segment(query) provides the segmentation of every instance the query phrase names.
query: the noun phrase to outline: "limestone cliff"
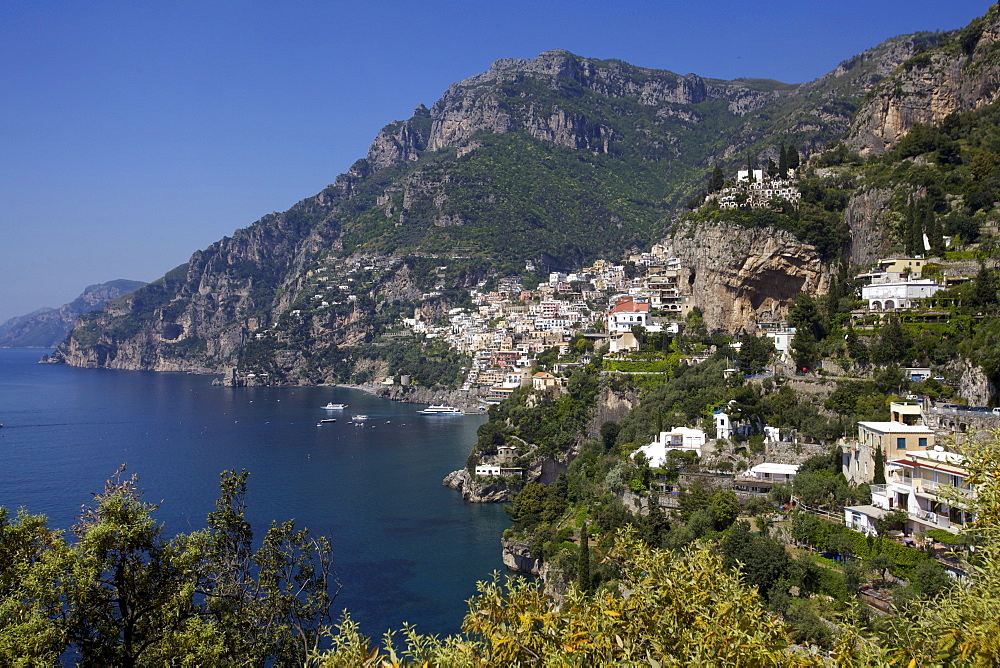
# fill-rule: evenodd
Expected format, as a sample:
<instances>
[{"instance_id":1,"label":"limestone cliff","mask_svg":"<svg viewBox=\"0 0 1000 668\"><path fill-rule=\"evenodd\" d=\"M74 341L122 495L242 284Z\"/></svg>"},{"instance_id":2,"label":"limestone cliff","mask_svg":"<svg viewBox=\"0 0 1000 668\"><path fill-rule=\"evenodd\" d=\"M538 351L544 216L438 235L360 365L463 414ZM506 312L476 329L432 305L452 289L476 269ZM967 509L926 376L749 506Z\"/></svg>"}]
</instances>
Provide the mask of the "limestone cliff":
<instances>
[{"instance_id":1,"label":"limestone cliff","mask_svg":"<svg viewBox=\"0 0 1000 668\"><path fill-rule=\"evenodd\" d=\"M0 325L0 347L32 347L51 348L59 344L71 330L77 317L101 307L104 303L145 285L143 282L121 279L89 286L74 300L56 309L45 308L26 315L9 319Z\"/></svg>"},{"instance_id":2,"label":"limestone cliff","mask_svg":"<svg viewBox=\"0 0 1000 668\"><path fill-rule=\"evenodd\" d=\"M953 34L939 46L921 52L909 59L890 77L880 82L853 122L846 144L863 155L880 154L891 148L918 123L939 124L951 113L973 110L997 100L1000 95L1000 42L1000 9L995 5L981 18Z\"/></svg>"},{"instance_id":3,"label":"limestone cliff","mask_svg":"<svg viewBox=\"0 0 1000 668\"><path fill-rule=\"evenodd\" d=\"M679 281L702 310L706 327L733 332L753 331L758 322L779 322L783 320L789 304L799 292L806 291L815 294L824 294L829 286L830 273L813 247L799 241L790 233L767 227L750 229L723 222L713 225L699 225L696 229L677 228L668 240L670 254L679 258L682 269Z\"/></svg>"}]
</instances>

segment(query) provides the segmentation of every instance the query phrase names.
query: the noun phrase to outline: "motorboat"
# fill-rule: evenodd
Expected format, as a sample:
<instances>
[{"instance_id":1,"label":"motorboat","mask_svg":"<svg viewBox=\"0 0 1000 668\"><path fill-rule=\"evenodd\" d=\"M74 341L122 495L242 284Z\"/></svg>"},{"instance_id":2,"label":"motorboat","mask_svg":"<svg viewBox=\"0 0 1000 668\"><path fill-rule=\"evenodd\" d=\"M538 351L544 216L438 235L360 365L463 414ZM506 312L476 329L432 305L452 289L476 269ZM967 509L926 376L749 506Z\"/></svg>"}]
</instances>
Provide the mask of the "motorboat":
<instances>
[{"instance_id":1,"label":"motorboat","mask_svg":"<svg viewBox=\"0 0 1000 668\"><path fill-rule=\"evenodd\" d=\"M357 414L352 417L352 422L357 423L361 423L367 421L369 418L369 416L364 414Z\"/></svg>"},{"instance_id":2,"label":"motorboat","mask_svg":"<svg viewBox=\"0 0 1000 668\"><path fill-rule=\"evenodd\" d=\"M427 408L419 411L416 411L420 414L429 415L463 415L463 411L453 406L439 405L431 405Z\"/></svg>"},{"instance_id":3,"label":"motorboat","mask_svg":"<svg viewBox=\"0 0 1000 668\"><path fill-rule=\"evenodd\" d=\"M320 423L334 423L336 422L336 418L325 418L320 420Z\"/></svg>"},{"instance_id":4,"label":"motorboat","mask_svg":"<svg viewBox=\"0 0 1000 668\"><path fill-rule=\"evenodd\" d=\"M343 410L347 408L349 404L338 403L334 403L330 402L321 408L328 410Z\"/></svg>"}]
</instances>

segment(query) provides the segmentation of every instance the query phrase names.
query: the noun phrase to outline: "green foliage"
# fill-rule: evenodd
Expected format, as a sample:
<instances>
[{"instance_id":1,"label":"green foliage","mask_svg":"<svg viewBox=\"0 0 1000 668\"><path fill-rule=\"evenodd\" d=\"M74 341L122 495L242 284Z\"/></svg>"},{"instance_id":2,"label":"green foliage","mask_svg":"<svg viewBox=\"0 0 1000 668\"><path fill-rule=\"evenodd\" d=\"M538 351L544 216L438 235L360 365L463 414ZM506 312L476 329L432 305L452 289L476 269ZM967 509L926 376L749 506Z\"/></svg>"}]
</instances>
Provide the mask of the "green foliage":
<instances>
[{"instance_id":1,"label":"green foliage","mask_svg":"<svg viewBox=\"0 0 1000 668\"><path fill-rule=\"evenodd\" d=\"M462 634L444 639L417 635L412 629L404 629L405 646L398 651L391 635L380 650L345 620L333 642L335 649L320 656L320 666L357 665L360 657L373 666L388 662L399 664L403 655L413 665L485 666L514 665L636 665L654 661L659 665L819 665L818 659L789 648L784 626L765 614L753 589L722 570L722 560L706 547L695 547L679 556L646 547L630 532L614 536L607 558L620 575L616 587L599 590L588 596L572 585L562 606L553 606L537 584L525 580L510 582L505 589L499 582L482 583L463 624Z\"/></svg>"},{"instance_id":2,"label":"green foliage","mask_svg":"<svg viewBox=\"0 0 1000 668\"><path fill-rule=\"evenodd\" d=\"M216 665L237 662L300 663L317 648L320 628L327 620L334 584L329 544L288 522L270 527L257 551L252 550L253 535L243 515L246 474L223 473L221 498L205 529L167 539L153 516L156 505L142 501L134 479L113 479L83 512L73 530L77 542L67 544L60 533L46 528L43 518L21 513L13 523L0 508L0 640L0 663L23 665L52 662L67 649L77 654L85 665Z\"/></svg>"},{"instance_id":3,"label":"green foliage","mask_svg":"<svg viewBox=\"0 0 1000 668\"><path fill-rule=\"evenodd\" d=\"M749 334L740 338L741 346L739 353L740 369L742 373L752 375L761 373L771 361L775 351L773 340L769 337L759 337Z\"/></svg>"}]
</instances>

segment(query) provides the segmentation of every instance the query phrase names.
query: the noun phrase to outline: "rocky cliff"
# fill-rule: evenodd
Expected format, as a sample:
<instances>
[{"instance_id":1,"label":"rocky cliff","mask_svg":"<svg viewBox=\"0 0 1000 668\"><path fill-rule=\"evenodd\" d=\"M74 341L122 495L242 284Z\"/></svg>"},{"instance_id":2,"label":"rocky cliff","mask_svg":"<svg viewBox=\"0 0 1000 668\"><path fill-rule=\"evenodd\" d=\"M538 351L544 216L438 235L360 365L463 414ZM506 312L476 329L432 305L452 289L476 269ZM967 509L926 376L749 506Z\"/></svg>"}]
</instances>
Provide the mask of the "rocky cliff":
<instances>
[{"instance_id":1,"label":"rocky cliff","mask_svg":"<svg viewBox=\"0 0 1000 668\"><path fill-rule=\"evenodd\" d=\"M1000 92L1000 9L995 5L981 18L943 40L939 45L921 50L903 62L893 75L880 82L853 122L846 144L863 155L880 154L891 148L918 123L940 124L949 114L977 109L998 99Z\"/></svg>"},{"instance_id":2,"label":"rocky cliff","mask_svg":"<svg viewBox=\"0 0 1000 668\"><path fill-rule=\"evenodd\" d=\"M88 286L75 300L56 309L44 308L27 315L13 318L0 325L0 347L32 347L51 348L57 346L70 332L77 317L101 307L105 303L122 295L144 286L144 282L119 279L109 282Z\"/></svg>"},{"instance_id":3,"label":"rocky cliff","mask_svg":"<svg viewBox=\"0 0 1000 668\"><path fill-rule=\"evenodd\" d=\"M682 269L679 281L692 294L692 301L702 308L706 328L736 332L753 331L758 322L781 322L784 318L790 301L802 291L823 295L829 287L830 274L815 248L796 239L791 233L769 228L746 228L724 222L713 225L700 225L693 230L683 227L676 228L668 241L670 254L679 258Z\"/></svg>"}]
</instances>

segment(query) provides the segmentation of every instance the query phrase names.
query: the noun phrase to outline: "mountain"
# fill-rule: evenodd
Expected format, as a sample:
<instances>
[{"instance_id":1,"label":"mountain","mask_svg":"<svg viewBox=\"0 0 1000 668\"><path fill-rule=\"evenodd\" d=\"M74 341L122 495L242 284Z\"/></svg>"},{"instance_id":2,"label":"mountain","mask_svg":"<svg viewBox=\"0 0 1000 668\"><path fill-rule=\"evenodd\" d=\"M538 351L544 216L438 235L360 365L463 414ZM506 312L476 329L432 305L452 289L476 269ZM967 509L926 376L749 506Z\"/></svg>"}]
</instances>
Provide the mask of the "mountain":
<instances>
[{"instance_id":1,"label":"mountain","mask_svg":"<svg viewBox=\"0 0 1000 668\"><path fill-rule=\"evenodd\" d=\"M147 284L143 282L119 279L113 281L89 286L75 300L56 309L45 307L28 314L11 318L0 325L0 347L30 347L53 348L63 341L71 330L77 317L99 308L108 301L138 289Z\"/></svg>"},{"instance_id":2,"label":"mountain","mask_svg":"<svg viewBox=\"0 0 1000 668\"><path fill-rule=\"evenodd\" d=\"M468 288L509 275L524 275L529 285L551 270L577 267L597 257L616 258L684 230L693 243L675 244L706 272L742 266L769 280L747 281L747 271L730 271L711 281L708 327L740 331L762 307L778 318L799 289L823 291L839 258L861 258L888 239L878 220L882 200L851 187L827 206L822 198L843 185L817 180L813 199L820 214L807 221L785 221L786 233L765 258L751 243L731 244L726 258L714 253L702 230L731 241L738 223L715 220L712 226L676 226L683 205L705 188L708 174L716 164L726 170L778 158L779 144L792 145L806 160L853 130L856 137L886 88L929 58L960 57L953 44L971 38L961 32L899 36L844 62L816 81L797 85L765 80L723 81L549 51L531 60L499 60L486 72L452 85L430 109L420 105L410 119L389 124L381 130L366 155L318 195L303 200L284 213L272 214L199 252L161 279L82 318L53 359L80 366L225 373L227 382L244 382L247 373L266 383L361 382L389 374L410 374L419 384L455 384L459 363L451 350L391 335L402 317L441 318L453 307L468 303ZM972 52L992 39L993 9L973 41ZM990 59L978 63L976 79L986 81L997 73ZM803 273L785 281L790 255ZM850 234L876 243L854 244ZM970 103L990 101L969 92ZM782 221L756 221L766 229ZM914 99L937 89L914 90Z\"/></svg>"}]
</instances>

